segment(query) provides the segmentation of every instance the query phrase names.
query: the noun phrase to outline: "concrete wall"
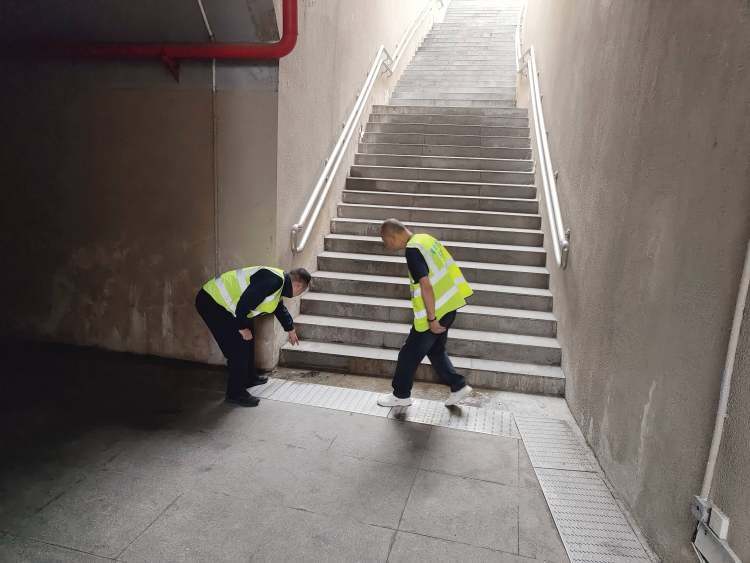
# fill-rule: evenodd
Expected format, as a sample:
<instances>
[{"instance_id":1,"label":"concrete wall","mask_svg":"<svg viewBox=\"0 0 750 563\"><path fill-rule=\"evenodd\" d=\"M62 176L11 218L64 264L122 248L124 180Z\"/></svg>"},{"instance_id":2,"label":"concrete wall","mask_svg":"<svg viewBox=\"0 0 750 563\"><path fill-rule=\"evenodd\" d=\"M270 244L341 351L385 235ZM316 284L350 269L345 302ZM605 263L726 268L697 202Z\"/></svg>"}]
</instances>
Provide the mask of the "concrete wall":
<instances>
[{"instance_id":1,"label":"concrete wall","mask_svg":"<svg viewBox=\"0 0 750 563\"><path fill-rule=\"evenodd\" d=\"M275 257L275 208L278 101L278 63L217 64L216 91L213 95L211 63L182 63L179 84L158 62L20 62L4 60L2 74L0 126L6 136L6 147L0 154L0 166L3 171L2 252L6 272L1 288L11 298L4 314L3 333L177 358L221 362L221 355L195 311L192 301L200 285L218 272L242 264L271 262ZM155 39L206 40L206 32L196 2L168 2L155 15L146 7L116 1L103 6L57 0L50 2L7 2L0 10L0 23L16 39L51 37L122 40ZM205 2L217 39L268 39L278 36L272 0Z\"/></svg>"},{"instance_id":2,"label":"concrete wall","mask_svg":"<svg viewBox=\"0 0 750 563\"><path fill-rule=\"evenodd\" d=\"M292 259L288 236L352 105L380 44L392 51L428 0L299 1L299 41L292 54L278 63L216 64L216 94L212 93L211 64L183 63L178 84L158 62L126 63L63 62L36 64L3 61L0 125L12 146L0 155L6 201L2 207L3 229L2 251L9 274L3 277L2 290L19 296L9 307L2 332L104 348L220 363L223 358L192 308L195 292L205 280L219 272L245 264L304 265L312 270L356 147L356 139L350 147L305 255ZM12 0L0 6L0 26L9 39L152 40L203 41L207 36L197 2L167 0L156 13L148 6L117 0L104 4ZM275 40L282 23L279 0L203 0L208 19L218 41ZM275 365L282 333L271 318L257 326L258 363L266 369ZM385 103L400 69L392 77L379 80L370 103ZM433 20L428 19L416 35L401 64L402 69Z\"/></svg>"},{"instance_id":3,"label":"concrete wall","mask_svg":"<svg viewBox=\"0 0 750 563\"><path fill-rule=\"evenodd\" d=\"M277 218L278 225L276 253L281 267L304 267L316 271L316 257L323 247L323 235L330 232L330 218L334 216L357 145L356 133L343 160L309 243L303 253L294 257L290 251L290 231L302 211L329 154L342 130L342 126L351 111L379 47L383 44L393 55L402 36L428 4L437 5L433 0L343 0L316 1L300 2L299 40L294 52L280 61ZM387 103L389 94L422 38L431 27L435 10L418 29L392 77L383 76L377 81L362 121L367 122L370 105Z\"/></svg>"},{"instance_id":4,"label":"concrete wall","mask_svg":"<svg viewBox=\"0 0 750 563\"><path fill-rule=\"evenodd\" d=\"M746 303L735 360L731 392L729 398L728 411L712 489L715 504L730 517L729 540L730 545L742 561L750 561L750 463L750 294L746 298Z\"/></svg>"},{"instance_id":5,"label":"concrete wall","mask_svg":"<svg viewBox=\"0 0 750 563\"><path fill-rule=\"evenodd\" d=\"M529 0L524 43L536 45L552 157L558 173L563 219L572 230L570 264L564 273L550 265L570 407L606 472L657 551L667 561L692 561L689 545L693 524L688 508L691 496L699 492L713 425L721 375L746 242L750 236L750 173L747 156L750 152L750 77L746 68L750 55L750 6L739 0L717 3L665 1L615 2L600 0Z\"/></svg>"}]
</instances>

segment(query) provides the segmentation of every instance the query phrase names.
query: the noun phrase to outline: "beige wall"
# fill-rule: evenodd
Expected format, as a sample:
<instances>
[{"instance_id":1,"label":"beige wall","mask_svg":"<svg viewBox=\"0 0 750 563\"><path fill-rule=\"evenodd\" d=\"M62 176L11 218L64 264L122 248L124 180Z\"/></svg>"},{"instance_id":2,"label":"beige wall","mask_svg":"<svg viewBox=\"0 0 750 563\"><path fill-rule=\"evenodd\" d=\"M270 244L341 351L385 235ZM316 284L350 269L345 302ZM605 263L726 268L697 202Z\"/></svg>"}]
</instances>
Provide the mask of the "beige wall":
<instances>
[{"instance_id":1,"label":"beige wall","mask_svg":"<svg viewBox=\"0 0 750 563\"><path fill-rule=\"evenodd\" d=\"M11 144L0 155L4 187L2 250L7 271L1 288L17 297L6 312L3 332L110 349L221 363L221 354L193 309L194 294L203 282L216 273L245 264L304 265L312 270L356 147L352 142L307 252L294 260L289 249L289 231L296 220L349 111L381 42L391 51L428 0L328 1L301 1L297 49L280 63L217 64L215 96L210 63L182 63L179 84L156 62L62 62L35 64L4 62L1 125ZM5 8L19 25L42 35L67 33L72 38L119 39L173 37L201 41L205 34L199 10L171 0L164 10L175 16L154 21L149 11L112 4L118 18L79 10L68 0L56 0L51 4L13 2ZM209 0L204 4L219 41L274 37L272 0L224 3ZM281 329L268 318L258 326L258 362L263 367L272 367L277 361ZM378 81L370 103L384 103L398 73ZM432 22L430 18L417 33L401 67ZM68 26L62 27L53 12L68 13ZM281 10L277 0L275 17L281 25Z\"/></svg>"},{"instance_id":2,"label":"beige wall","mask_svg":"<svg viewBox=\"0 0 750 563\"><path fill-rule=\"evenodd\" d=\"M268 261L273 254L275 225L271 220L275 205L261 195L275 192L278 66L218 68L216 100L212 102L210 64L183 64L180 83L176 83L160 63L48 63L32 65L4 62L3 74L7 79L0 95L5 110L0 117L0 125L10 141L0 156L3 173L2 250L7 272L1 285L6 294L15 296L6 309L2 331L27 337L179 358L221 362L221 355L194 309L194 295L201 284L218 270L239 264ZM213 138L214 109L216 117L216 143Z\"/></svg>"},{"instance_id":3,"label":"beige wall","mask_svg":"<svg viewBox=\"0 0 750 563\"><path fill-rule=\"evenodd\" d=\"M564 220L572 230L570 264L564 273L550 265L567 381L567 400L608 475L657 550L668 561L692 561L689 542L694 523L688 509L691 496L699 492L711 436L721 376L745 246L750 234L750 174L747 157L750 152L750 114L748 110L750 43L750 16L746 2L614 2L602 0L529 0L524 42L536 47L554 167L559 170L559 190Z\"/></svg>"},{"instance_id":4,"label":"beige wall","mask_svg":"<svg viewBox=\"0 0 750 563\"><path fill-rule=\"evenodd\" d=\"M316 257L323 247L323 235L330 231L330 218L334 216L357 145L356 133L343 160L310 240L304 252L295 257L290 251L290 230L302 211L328 156L336 141L362 87L378 48L382 43L393 55L401 37L429 2L437 6L434 0L331 0L324 1L300 2L299 39L295 51L280 61L277 218L277 256L282 267L304 267L316 271ZM377 81L363 118L366 123L371 105L387 103L389 93L437 14L435 10L417 30L393 77L383 76Z\"/></svg>"},{"instance_id":5,"label":"beige wall","mask_svg":"<svg viewBox=\"0 0 750 563\"><path fill-rule=\"evenodd\" d=\"M11 298L4 314L7 328L25 335L106 348L181 357L194 357L199 336L188 296L212 263L212 178L210 160L210 93L205 89L175 88L159 78L152 88L106 87L70 69L41 65L34 68L8 64L3 71L5 77L12 76L0 93L4 109L0 123L8 141L0 156L3 173L3 291ZM96 77L96 66L86 69Z\"/></svg>"}]
</instances>

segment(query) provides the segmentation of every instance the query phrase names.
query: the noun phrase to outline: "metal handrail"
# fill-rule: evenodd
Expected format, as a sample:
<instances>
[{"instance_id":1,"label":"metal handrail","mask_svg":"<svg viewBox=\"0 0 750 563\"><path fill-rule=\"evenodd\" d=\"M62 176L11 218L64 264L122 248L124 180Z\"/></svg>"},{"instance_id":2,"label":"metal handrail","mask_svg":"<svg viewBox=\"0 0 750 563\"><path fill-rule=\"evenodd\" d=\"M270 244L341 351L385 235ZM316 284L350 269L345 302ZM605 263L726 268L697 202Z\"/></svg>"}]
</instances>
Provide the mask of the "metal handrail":
<instances>
[{"instance_id":1,"label":"metal handrail","mask_svg":"<svg viewBox=\"0 0 750 563\"><path fill-rule=\"evenodd\" d=\"M529 81L530 96L538 156L540 163L540 168L550 229L553 239L553 247L556 262L560 268L565 269L567 265L570 245L570 230L565 228L562 218L556 183L556 175L552 166L543 111L539 80L534 48L532 45L520 58L517 65L518 71L522 72L526 68ZM520 32L517 27L516 36L516 52L520 54Z\"/></svg>"},{"instance_id":2,"label":"metal handrail","mask_svg":"<svg viewBox=\"0 0 750 563\"><path fill-rule=\"evenodd\" d=\"M306 245L328 194L333 181L358 123L366 106L376 81L381 73L381 69L390 76L399 63L415 32L436 3L434 0L429 0L425 8L406 31L397 45L395 57L391 56L383 44L379 47L364 84L344 125L341 133L329 156L308 200L297 222L291 227L291 247L293 252L297 253L302 251ZM436 2L442 7L442 0Z\"/></svg>"}]
</instances>

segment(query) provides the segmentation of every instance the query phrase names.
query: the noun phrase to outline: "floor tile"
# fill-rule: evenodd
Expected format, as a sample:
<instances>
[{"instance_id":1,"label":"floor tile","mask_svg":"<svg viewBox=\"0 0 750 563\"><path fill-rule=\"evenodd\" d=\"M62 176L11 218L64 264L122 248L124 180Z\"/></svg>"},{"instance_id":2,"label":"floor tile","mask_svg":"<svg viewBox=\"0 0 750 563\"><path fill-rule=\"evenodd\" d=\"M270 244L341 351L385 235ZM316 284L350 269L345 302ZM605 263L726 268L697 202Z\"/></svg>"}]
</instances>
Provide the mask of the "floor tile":
<instances>
[{"instance_id":1,"label":"floor tile","mask_svg":"<svg viewBox=\"0 0 750 563\"><path fill-rule=\"evenodd\" d=\"M425 454L421 464L421 468L465 477L469 477L514 486L518 484L518 447L519 440L515 439L441 428L434 428L430 436Z\"/></svg>"},{"instance_id":2,"label":"floor tile","mask_svg":"<svg viewBox=\"0 0 750 563\"><path fill-rule=\"evenodd\" d=\"M420 471L413 488L399 529L439 538L517 554L518 544L518 488L425 471Z\"/></svg>"},{"instance_id":3,"label":"floor tile","mask_svg":"<svg viewBox=\"0 0 750 563\"><path fill-rule=\"evenodd\" d=\"M470 546L464 544L402 532L398 533L389 558L389 563L420 563L424 562L441 563L469 562L474 563L539 563L538 561L502 552Z\"/></svg>"},{"instance_id":4,"label":"floor tile","mask_svg":"<svg viewBox=\"0 0 750 563\"><path fill-rule=\"evenodd\" d=\"M117 472L100 470L75 485L32 517L26 519L19 528L20 535L71 547L106 557L114 557L143 531L181 493L176 486Z\"/></svg>"}]
</instances>

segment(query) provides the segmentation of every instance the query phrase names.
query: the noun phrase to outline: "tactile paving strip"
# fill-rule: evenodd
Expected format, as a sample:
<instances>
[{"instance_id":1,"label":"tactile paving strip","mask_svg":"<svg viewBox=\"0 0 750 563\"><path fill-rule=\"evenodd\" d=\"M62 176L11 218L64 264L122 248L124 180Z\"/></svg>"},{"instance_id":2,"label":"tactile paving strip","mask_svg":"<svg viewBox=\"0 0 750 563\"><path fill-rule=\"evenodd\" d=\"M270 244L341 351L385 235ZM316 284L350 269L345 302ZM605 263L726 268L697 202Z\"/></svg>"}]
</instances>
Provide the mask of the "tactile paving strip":
<instances>
[{"instance_id":1,"label":"tactile paving strip","mask_svg":"<svg viewBox=\"0 0 750 563\"><path fill-rule=\"evenodd\" d=\"M603 480L596 473L553 469L534 468L562 539L572 563L582 562L591 563L631 563L651 561Z\"/></svg>"},{"instance_id":2,"label":"tactile paving strip","mask_svg":"<svg viewBox=\"0 0 750 563\"><path fill-rule=\"evenodd\" d=\"M597 464L587 447L572 430L567 422L559 419L536 417L515 416L515 421L534 468L564 469L580 471L598 471Z\"/></svg>"},{"instance_id":3,"label":"tactile paving strip","mask_svg":"<svg viewBox=\"0 0 750 563\"><path fill-rule=\"evenodd\" d=\"M449 408L440 402L415 398L414 404L409 407L386 408L378 406L376 402L379 394L374 392L309 383L269 378L269 383L251 389L252 394L258 397L274 400L374 416L391 418L395 420L427 424L467 431L500 436L519 437L511 412L462 405Z\"/></svg>"}]
</instances>

